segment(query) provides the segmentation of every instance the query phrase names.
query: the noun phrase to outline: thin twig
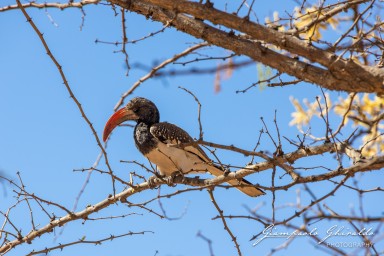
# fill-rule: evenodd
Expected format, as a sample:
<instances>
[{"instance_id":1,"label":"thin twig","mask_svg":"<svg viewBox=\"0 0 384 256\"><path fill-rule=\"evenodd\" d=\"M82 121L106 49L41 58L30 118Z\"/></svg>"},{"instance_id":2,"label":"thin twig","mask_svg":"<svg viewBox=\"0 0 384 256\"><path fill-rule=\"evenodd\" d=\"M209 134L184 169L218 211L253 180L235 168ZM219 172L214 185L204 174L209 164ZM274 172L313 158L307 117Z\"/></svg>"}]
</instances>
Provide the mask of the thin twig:
<instances>
[{"instance_id":1,"label":"thin twig","mask_svg":"<svg viewBox=\"0 0 384 256\"><path fill-rule=\"evenodd\" d=\"M46 41L45 40L43 35L37 27L30 16L28 14L23 6L20 2L20 0L16 0L18 6L31 26L38 36L44 47L48 56L49 56L59 72L63 82L70 96L73 100L78 108L83 118L86 122L90 128L99 147L102 151L104 156L105 162L111 175L112 182L113 194L116 194L115 183L113 176L113 172L109 164L107 154L103 147L95 129L93 125L88 118L84 111L82 106L72 91L62 67L52 53Z\"/></svg>"},{"instance_id":2,"label":"thin twig","mask_svg":"<svg viewBox=\"0 0 384 256\"><path fill-rule=\"evenodd\" d=\"M231 230L229 228L227 224L223 214L223 210L221 210L214 197L213 193L211 189L208 189L208 192L210 196L211 200L218 212L220 216L224 226L224 228L228 233L230 235L231 239L234 243L237 250L239 256L241 256L242 255L239 244L238 245L237 239L233 234Z\"/></svg>"},{"instance_id":3,"label":"thin twig","mask_svg":"<svg viewBox=\"0 0 384 256\"><path fill-rule=\"evenodd\" d=\"M199 140L203 140L203 130L201 120L201 104L197 97L190 91L187 89L179 86L179 88L185 91L190 94L194 98L198 105L198 115L199 131Z\"/></svg>"},{"instance_id":4,"label":"thin twig","mask_svg":"<svg viewBox=\"0 0 384 256\"><path fill-rule=\"evenodd\" d=\"M62 250L66 247L72 246L78 244L90 244L99 245L106 241L111 241L115 239L127 236L137 235L139 234L143 235L146 233L155 233L151 231L131 232L130 230L130 232L120 235L111 235L108 237L103 239L95 240L85 240L85 236L73 242L64 244L60 244L57 246L52 247L43 249L44 250L34 251L30 252L27 256L46 254L46 255L52 251L57 250Z\"/></svg>"},{"instance_id":5,"label":"thin twig","mask_svg":"<svg viewBox=\"0 0 384 256\"><path fill-rule=\"evenodd\" d=\"M202 239L207 242L210 254L210 256L214 256L212 245L212 240L203 235L199 230L196 236L201 238Z\"/></svg>"},{"instance_id":6,"label":"thin twig","mask_svg":"<svg viewBox=\"0 0 384 256\"><path fill-rule=\"evenodd\" d=\"M200 48L207 46L209 44L204 42L193 46L187 49L181 53L175 55L171 58L164 61L152 69L149 73L142 77L136 82L134 84L129 90L122 95L120 99L117 103L114 108L114 112L115 111L123 104L125 99L131 94L132 94L134 90L140 86L143 82L154 76L157 71L172 63L176 60L187 55L192 52Z\"/></svg>"}]
</instances>

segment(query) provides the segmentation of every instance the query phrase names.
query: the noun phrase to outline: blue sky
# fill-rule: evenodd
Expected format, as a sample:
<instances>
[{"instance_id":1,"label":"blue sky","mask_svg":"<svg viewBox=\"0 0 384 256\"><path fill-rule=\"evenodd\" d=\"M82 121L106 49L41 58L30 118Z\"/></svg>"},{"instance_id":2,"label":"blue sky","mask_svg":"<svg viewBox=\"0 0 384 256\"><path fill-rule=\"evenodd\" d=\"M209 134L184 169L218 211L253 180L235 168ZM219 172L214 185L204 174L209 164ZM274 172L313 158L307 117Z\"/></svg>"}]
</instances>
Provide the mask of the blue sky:
<instances>
[{"instance_id":1,"label":"blue sky","mask_svg":"<svg viewBox=\"0 0 384 256\"><path fill-rule=\"evenodd\" d=\"M0 13L1 34L0 49L0 132L1 136L0 157L0 169L8 176L15 179L19 170L28 190L71 209L87 174L72 170L91 167L100 151L90 129L63 85L57 69L46 54L40 41L19 10ZM174 123L186 130L194 137L198 137L197 106L192 97L176 87L181 86L193 91L202 103L202 120L205 140L223 144L231 144L251 150L257 142L258 132L262 127L260 116L264 118L271 132L275 135L273 116L276 109L281 134L293 139L298 133L297 128L288 126L293 109L289 97L313 99L322 92L316 86L304 83L282 88L255 88L244 94L235 94L236 90L245 88L257 80L256 64L235 72L231 78L222 82L221 93L214 93L214 75L184 76L148 80L134 92L134 96L141 96L153 100L160 110L161 120ZM67 225L62 235L53 242L53 236L47 235L35 240L32 245L23 245L8 255L24 255L32 250L52 246L57 242L64 243L84 237L94 240L131 231L137 232L148 230L156 233L118 239L100 246L88 245L78 245L49 255L104 255L108 254L121 255L133 254L154 255L157 250L159 255L209 255L207 244L195 235L199 232L213 240L214 255L235 255L236 251L220 220L210 220L218 214L205 191L179 195L162 201L169 217L177 217L185 213L181 219L173 221L163 220L138 208L121 205L111 207L95 215L99 217L132 213L145 214L132 216L122 219L87 222L83 225L80 221ZM51 50L62 66L73 91L100 137L104 126L121 94L147 72L131 68L129 77L125 77L124 55L112 52L121 49L111 45L95 44L96 39L114 42L121 39L121 25L120 16L115 17L110 7L100 5L86 7L85 24L80 30L82 13L78 10L27 10L43 33ZM190 44L200 41L168 28L165 32L134 45L128 44L127 49L131 64L140 63L150 66L186 49ZM147 163L133 145L132 128L122 126L114 132L107 149L110 163L117 175L128 180L131 170L148 176L143 170L136 166L120 163L120 160L136 160ZM253 208L261 204L265 204L261 211L264 215L270 212L271 193L257 199L249 198L234 190L215 189L216 199L226 214L247 215L246 207ZM245 220L230 220L228 225L238 237L244 255L265 255L274 247L282 243L282 239L271 239L254 248L248 240L263 228L259 223ZM112 190L109 176L94 173L79 203L78 209L103 200ZM127 27L128 39L137 39L161 28L160 24L130 12L127 16ZM357 196L341 189L334 198L326 203L345 213L349 213L349 207L356 207ZM13 211L13 220L27 233L31 228L27 206L23 205ZM236 153L218 150L219 157L227 163L244 166L250 159ZM5 193L1 195L1 210L5 211L15 201L11 186L3 183ZM276 192L278 206L296 200L296 187L289 190ZM309 253L314 247L297 238L287 253L299 255L304 250ZM375 199L368 194L365 199L372 215L380 215L382 210ZM266 15L272 15L268 1L259 1L258 17L262 22ZM159 192L152 190L130 198L132 202L140 203L154 196ZM269 185L271 172L248 177L253 182ZM330 156L301 161L315 165L328 161L330 167L335 162ZM313 184L313 190L320 195L330 190L331 183ZM214 48L200 52L217 56L230 54L225 50ZM369 182L369 187L379 186L381 180L373 174L362 181ZM260 150L274 150L271 141L264 135ZM36 210L36 223L43 227L47 222L46 218ZM197 63L203 67L213 67L219 65L219 60ZM289 216L295 212L292 208L279 211L278 217ZM160 193L170 192L176 189L163 186ZM283 149L286 153L294 149L286 142ZM318 224L319 228L326 228L331 225L324 221ZM308 204L311 200L304 194L302 204ZM331 97L335 99L344 93L331 93ZM158 202L149 205L159 212ZM322 131L321 122L312 129ZM105 169L104 159L98 167ZM337 126L337 121L332 116L331 120ZM281 9L293 7L281 5ZM170 68L182 68L179 64ZM59 216L65 213L55 210ZM51 16L57 26L50 21Z\"/></svg>"}]
</instances>

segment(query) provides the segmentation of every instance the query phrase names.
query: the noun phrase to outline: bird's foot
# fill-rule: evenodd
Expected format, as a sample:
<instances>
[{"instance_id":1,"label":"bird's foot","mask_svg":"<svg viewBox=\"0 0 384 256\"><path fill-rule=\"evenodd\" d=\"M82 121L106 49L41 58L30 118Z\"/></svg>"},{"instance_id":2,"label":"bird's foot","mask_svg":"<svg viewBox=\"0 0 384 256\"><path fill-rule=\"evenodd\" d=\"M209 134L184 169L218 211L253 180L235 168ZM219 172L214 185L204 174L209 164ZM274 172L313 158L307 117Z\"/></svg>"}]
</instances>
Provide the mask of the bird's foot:
<instances>
[{"instance_id":1,"label":"bird's foot","mask_svg":"<svg viewBox=\"0 0 384 256\"><path fill-rule=\"evenodd\" d=\"M152 175L154 176L151 176L149 177L147 183L148 181L149 188L153 189L156 188L155 182L154 184L155 179L159 178L163 178L165 176Z\"/></svg>"},{"instance_id":2,"label":"bird's foot","mask_svg":"<svg viewBox=\"0 0 384 256\"><path fill-rule=\"evenodd\" d=\"M177 177L181 177L179 176L183 177L184 176L182 172L180 171L175 171L177 172L173 172L170 176L166 177L167 185L173 187L177 186L176 185L174 182L176 178Z\"/></svg>"}]
</instances>

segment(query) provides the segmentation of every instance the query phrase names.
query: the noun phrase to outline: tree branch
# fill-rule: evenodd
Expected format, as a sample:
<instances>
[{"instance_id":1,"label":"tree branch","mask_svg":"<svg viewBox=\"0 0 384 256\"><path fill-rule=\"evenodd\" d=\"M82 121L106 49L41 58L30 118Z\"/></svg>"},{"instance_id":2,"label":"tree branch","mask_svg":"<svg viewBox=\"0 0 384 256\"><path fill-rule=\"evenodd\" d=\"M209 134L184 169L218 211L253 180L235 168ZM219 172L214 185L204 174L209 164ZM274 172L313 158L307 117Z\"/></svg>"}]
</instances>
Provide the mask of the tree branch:
<instances>
[{"instance_id":1,"label":"tree branch","mask_svg":"<svg viewBox=\"0 0 384 256\"><path fill-rule=\"evenodd\" d=\"M305 41L298 38L252 22L236 15L224 12L202 3L179 0L133 0L129 1L117 0L110 0L109 2L166 24L169 23L179 30L206 41L211 44L231 50L237 54L244 55L284 73L296 77L301 80L316 84L328 89L349 92L364 92L384 94L384 71L378 67L368 66L340 58L333 52L318 48ZM47 3L42 4L34 3L23 4L27 7L44 8L50 7L63 9L73 7L80 8L84 5L100 3L95 0L86 0L80 2L67 4ZM322 66L310 64L305 61L301 61L296 58L288 56L284 53L268 49L269 44ZM200 20L206 20L214 24L221 25L231 29L230 33L216 28L205 23ZM7 6L0 9L2 11L16 9L16 6ZM369 1L367 0L353 1L353 6ZM333 15L340 10L341 6L328 12ZM248 36L235 35L234 31L240 31ZM352 5L347 3L347 7Z\"/></svg>"},{"instance_id":2,"label":"tree branch","mask_svg":"<svg viewBox=\"0 0 384 256\"><path fill-rule=\"evenodd\" d=\"M29 243L36 238L44 234L52 232L54 228L62 226L69 222L80 219L87 219L88 216L120 201L126 203L128 197L145 190L151 189L154 186L165 184L167 182L159 177L152 180L152 186L147 182L135 185L122 192L115 195L111 195L99 203L89 206L83 210L78 212L69 213L63 217L51 221L45 226L37 230L34 230L23 237L20 233L20 237L12 241L5 243L0 249L1 254L23 243ZM380 169L384 167L384 156L379 156L365 162L359 162L348 168L342 169L337 169L333 171L322 174L304 177L300 177L289 184L273 188L275 190L286 190L291 187L298 184L322 181L338 176L344 176L349 177L358 172L362 172ZM175 176L174 183L200 187L203 188L213 187L233 179L238 179L254 173L263 171L272 168L276 165L271 161L267 161L248 166L246 168L210 179L204 179ZM275 157L275 161L292 163L297 159L314 155L322 154L335 149L335 147L342 147L340 143L329 143L318 146L310 147L303 149L299 149L293 152L281 156ZM271 190L272 188L261 186L264 189ZM343 182L338 184L343 184Z\"/></svg>"},{"instance_id":3,"label":"tree branch","mask_svg":"<svg viewBox=\"0 0 384 256\"><path fill-rule=\"evenodd\" d=\"M235 15L223 12L207 5L194 2L179 0L133 0L129 1L111 0L110 2L121 6L125 8L164 23L172 21L171 25L184 32L213 44L233 51L238 54L246 55L271 67L305 81L317 84L327 89L351 92L375 92L379 94L384 94L384 71L376 67L367 66L339 58L333 53L313 46L302 40L241 18ZM262 46L261 42L270 44L319 64L325 68L318 67L274 51ZM251 37L252 41L236 35L232 31L226 32L209 25L199 20L207 20L215 24L222 25L234 30L242 32ZM194 17L190 17L180 13L185 13Z\"/></svg>"},{"instance_id":4,"label":"tree branch","mask_svg":"<svg viewBox=\"0 0 384 256\"><path fill-rule=\"evenodd\" d=\"M76 2L72 2L70 1L66 3L41 3L31 2L23 4L22 5L23 8L36 8L40 9L47 8L58 8L62 10L69 8L77 8L81 9L82 8L86 5L98 4L102 0L81 0L83 1ZM19 5L15 4L17 5L11 5L3 7L0 8L0 12L1 12L20 9Z\"/></svg>"}]
</instances>

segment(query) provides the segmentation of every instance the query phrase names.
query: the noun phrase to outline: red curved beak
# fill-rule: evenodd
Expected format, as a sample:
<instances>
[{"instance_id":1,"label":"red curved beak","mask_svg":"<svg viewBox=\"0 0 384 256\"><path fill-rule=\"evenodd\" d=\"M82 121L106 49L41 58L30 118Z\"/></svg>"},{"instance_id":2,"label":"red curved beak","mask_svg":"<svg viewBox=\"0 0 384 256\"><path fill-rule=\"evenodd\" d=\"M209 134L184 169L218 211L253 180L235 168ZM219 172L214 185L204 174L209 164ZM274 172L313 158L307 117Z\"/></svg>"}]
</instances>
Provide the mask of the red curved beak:
<instances>
[{"instance_id":1,"label":"red curved beak","mask_svg":"<svg viewBox=\"0 0 384 256\"><path fill-rule=\"evenodd\" d=\"M110 134L117 126L125 121L130 120L137 120L138 116L132 111L124 107L114 113L109 119L104 127L103 138L104 143L108 138Z\"/></svg>"}]
</instances>

